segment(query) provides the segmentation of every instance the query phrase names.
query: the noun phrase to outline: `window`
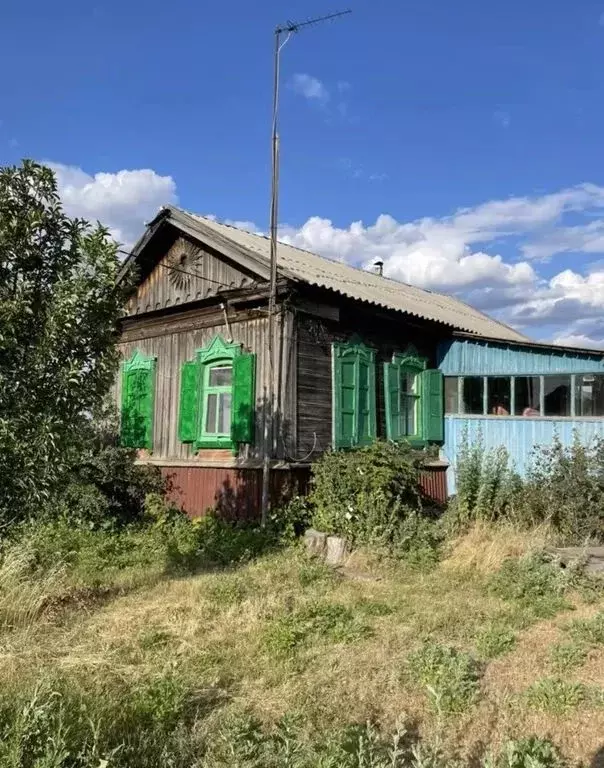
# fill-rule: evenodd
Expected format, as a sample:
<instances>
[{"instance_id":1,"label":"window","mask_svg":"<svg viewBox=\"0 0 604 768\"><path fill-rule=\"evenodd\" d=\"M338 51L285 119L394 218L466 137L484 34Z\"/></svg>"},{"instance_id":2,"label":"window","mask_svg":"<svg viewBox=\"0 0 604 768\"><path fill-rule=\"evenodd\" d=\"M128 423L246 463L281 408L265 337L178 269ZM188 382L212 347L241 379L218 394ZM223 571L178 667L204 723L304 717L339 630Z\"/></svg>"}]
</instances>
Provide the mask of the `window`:
<instances>
[{"instance_id":1,"label":"window","mask_svg":"<svg viewBox=\"0 0 604 768\"><path fill-rule=\"evenodd\" d=\"M518 416L531 417L540 416L540 403L541 381L540 376L516 376L514 382L514 392L515 396L514 415Z\"/></svg>"},{"instance_id":2,"label":"window","mask_svg":"<svg viewBox=\"0 0 604 768\"><path fill-rule=\"evenodd\" d=\"M589 417L604 416L604 375L588 374L590 375L576 375L575 380L575 415L578 417Z\"/></svg>"},{"instance_id":3,"label":"window","mask_svg":"<svg viewBox=\"0 0 604 768\"><path fill-rule=\"evenodd\" d=\"M391 363L384 363L384 390L386 406L386 431L388 439L395 440L407 439L411 442L424 443L428 441L443 441L443 377L439 370L426 370L426 360L413 356L394 355Z\"/></svg>"},{"instance_id":4,"label":"window","mask_svg":"<svg viewBox=\"0 0 604 768\"><path fill-rule=\"evenodd\" d=\"M462 413L472 415L483 415L484 411L484 377L480 376L472 376L470 377L463 377L462 382Z\"/></svg>"},{"instance_id":5,"label":"window","mask_svg":"<svg viewBox=\"0 0 604 768\"><path fill-rule=\"evenodd\" d=\"M445 377L444 384L445 414L455 414L459 413L458 392L459 392L458 383L458 377Z\"/></svg>"},{"instance_id":6,"label":"window","mask_svg":"<svg viewBox=\"0 0 604 768\"><path fill-rule=\"evenodd\" d=\"M205 366L206 372L203 393L204 398L203 413L203 433L207 435L230 436L231 421L232 371L232 366L220 362L212 366Z\"/></svg>"},{"instance_id":7,"label":"window","mask_svg":"<svg viewBox=\"0 0 604 768\"><path fill-rule=\"evenodd\" d=\"M156 362L154 357L146 357L136 350L130 360L122 362L121 393L121 409L120 442L124 447L153 449L153 431L155 368Z\"/></svg>"},{"instance_id":8,"label":"window","mask_svg":"<svg viewBox=\"0 0 604 768\"><path fill-rule=\"evenodd\" d=\"M571 416L571 379L569 375L564 376L544 376L544 416Z\"/></svg>"},{"instance_id":9,"label":"window","mask_svg":"<svg viewBox=\"0 0 604 768\"><path fill-rule=\"evenodd\" d=\"M333 343L332 348L333 374L332 379L333 419L333 439L334 447L348 447L370 443L376 436L375 351L360 342L353 341L349 343Z\"/></svg>"},{"instance_id":10,"label":"window","mask_svg":"<svg viewBox=\"0 0 604 768\"><path fill-rule=\"evenodd\" d=\"M487 412L489 415L502 416L509 416L511 412L511 380L509 376L487 377L487 384L488 406Z\"/></svg>"},{"instance_id":11,"label":"window","mask_svg":"<svg viewBox=\"0 0 604 768\"><path fill-rule=\"evenodd\" d=\"M254 438L255 404L255 355L242 352L240 344L226 343L217 335L209 346L197 351L194 360L185 362L181 370L179 425L179 438L181 442L192 443L197 448L231 448L240 443L252 443Z\"/></svg>"}]
</instances>

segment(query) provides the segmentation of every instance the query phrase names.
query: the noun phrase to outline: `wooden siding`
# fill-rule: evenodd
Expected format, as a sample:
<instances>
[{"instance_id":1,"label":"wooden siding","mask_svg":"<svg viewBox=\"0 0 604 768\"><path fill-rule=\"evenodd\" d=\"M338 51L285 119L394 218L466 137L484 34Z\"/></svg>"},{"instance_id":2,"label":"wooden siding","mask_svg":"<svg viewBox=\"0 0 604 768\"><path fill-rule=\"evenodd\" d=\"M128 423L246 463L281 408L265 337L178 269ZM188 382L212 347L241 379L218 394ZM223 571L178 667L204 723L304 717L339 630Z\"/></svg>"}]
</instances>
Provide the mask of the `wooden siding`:
<instances>
[{"instance_id":1,"label":"wooden siding","mask_svg":"<svg viewBox=\"0 0 604 768\"><path fill-rule=\"evenodd\" d=\"M255 282L255 276L237 265L231 263L224 257L183 237L179 237L151 272L138 287L126 307L128 315L136 315L165 309L215 296L221 291L250 286Z\"/></svg>"},{"instance_id":2,"label":"wooden siding","mask_svg":"<svg viewBox=\"0 0 604 768\"><path fill-rule=\"evenodd\" d=\"M201 516L211 509L218 511L221 516L231 519L254 519L258 517L261 506L262 470L257 468L238 468L182 466L178 467L162 467L162 471L168 482L170 500L192 517ZM308 489L310 467L306 465L287 469L275 469L271 474L271 503L278 506L295 494L305 494ZM420 487L426 500L442 506L447 500L446 466L427 466L420 474Z\"/></svg>"},{"instance_id":3,"label":"wooden siding","mask_svg":"<svg viewBox=\"0 0 604 768\"><path fill-rule=\"evenodd\" d=\"M183 362L193 359L196 350L205 346L219 333L226 339L229 335L221 312L208 313L187 311L185 322L177 315L150 323L142 318L137 322L131 320L120 345L120 351L123 359L129 359L137 348L144 355L156 356L156 371L153 447L151 457L155 463L178 460L194 463L204 459L205 451L194 452L191 446L180 442L177 433L181 368ZM255 444L240 447L238 460L260 459L264 453L263 437L269 379L271 375L268 357L268 323L265 310L248 310L242 311L229 310L229 328L232 339L257 355L256 368L256 403ZM278 428L273 439L277 456L282 457L287 453L285 447L295 436L295 404L292 397L295 378L293 335L293 316L283 309L276 318L274 343L277 351L281 345L284 351L277 363L273 374L278 393L275 422ZM121 396L121 382L118 377L115 387L115 396L119 404ZM173 326L179 329L174 332L170 331Z\"/></svg>"},{"instance_id":4,"label":"wooden siding","mask_svg":"<svg viewBox=\"0 0 604 768\"><path fill-rule=\"evenodd\" d=\"M261 509L262 473L260 469L248 469L213 467L163 467L162 471L168 482L169 488L169 498L180 508L193 517L201 516L211 509L215 510L223 517L230 519L254 519L258 517ZM308 466L294 469L281 469L271 472L271 502L276 505L281 504L296 493L305 494L307 489L309 473Z\"/></svg>"},{"instance_id":5,"label":"wooden siding","mask_svg":"<svg viewBox=\"0 0 604 768\"><path fill-rule=\"evenodd\" d=\"M427 358L429 367L435 365L438 334L427 324L406 322L396 317L381 316L374 312L368 312L358 306L352 308L344 304L340 309L340 323L301 312L297 314L296 335L298 353L296 370L298 454L312 461L332 445L332 375L331 344L335 341L347 341L355 334L377 351L376 357L377 437L385 437L385 412L383 378L383 363L390 361L394 352L403 352L412 344L420 355Z\"/></svg>"}]
</instances>

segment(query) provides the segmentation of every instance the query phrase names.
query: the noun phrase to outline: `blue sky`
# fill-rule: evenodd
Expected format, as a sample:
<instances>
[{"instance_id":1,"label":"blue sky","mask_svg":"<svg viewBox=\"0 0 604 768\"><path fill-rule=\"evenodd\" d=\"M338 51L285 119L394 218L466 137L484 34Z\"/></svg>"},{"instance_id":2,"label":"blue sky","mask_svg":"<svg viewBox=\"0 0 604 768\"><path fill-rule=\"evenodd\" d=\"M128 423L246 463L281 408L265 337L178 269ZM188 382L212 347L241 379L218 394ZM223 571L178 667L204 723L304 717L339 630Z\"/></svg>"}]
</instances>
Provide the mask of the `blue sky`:
<instances>
[{"instance_id":1,"label":"blue sky","mask_svg":"<svg viewBox=\"0 0 604 768\"><path fill-rule=\"evenodd\" d=\"M292 38L283 52L281 115L282 154L280 218L284 237L297 244L360 265L382 256L390 275L433 289L454 292L519 327L530 336L588 344L604 341L604 170L602 159L604 124L604 2L561 0L495 3L440 0L350 0L352 14L338 22L314 28ZM3 4L3 43L0 53L4 97L0 109L0 162L13 163L26 156L54 163L68 210L105 221L123 241L131 242L161 203L177 200L184 208L265 229L267 225L272 31L275 23L341 9L342 5L302 2L143 2L8 1Z\"/></svg>"}]
</instances>

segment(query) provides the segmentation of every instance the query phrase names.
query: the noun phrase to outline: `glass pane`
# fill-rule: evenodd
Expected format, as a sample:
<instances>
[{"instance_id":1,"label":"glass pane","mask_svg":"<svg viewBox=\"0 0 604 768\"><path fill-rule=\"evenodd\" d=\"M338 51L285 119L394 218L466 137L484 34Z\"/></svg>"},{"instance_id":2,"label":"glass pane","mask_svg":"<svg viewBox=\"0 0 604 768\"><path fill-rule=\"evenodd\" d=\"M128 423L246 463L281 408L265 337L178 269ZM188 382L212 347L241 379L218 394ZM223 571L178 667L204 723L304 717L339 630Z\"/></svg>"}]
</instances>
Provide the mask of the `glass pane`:
<instances>
[{"instance_id":1,"label":"glass pane","mask_svg":"<svg viewBox=\"0 0 604 768\"><path fill-rule=\"evenodd\" d=\"M484 382L483 377L463 377L462 400L462 413L467 414L483 414L483 390Z\"/></svg>"},{"instance_id":2,"label":"glass pane","mask_svg":"<svg viewBox=\"0 0 604 768\"><path fill-rule=\"evenodd\" d=\"M544 415L549 416L570 416L570 376L544 376Z\"/></svg>"},{"instance_id":3,"label":"glass pane","mask_svg":"<svg viewBox=\"0 0 604 768\"><path fill-rule=\"evenodd\" d=\"M511 407L511 381L510 377L488 377L487 381L488 395L488 414L493 415L506 416L510 415Z\"/></svg>"},{"instance_id":4,"label":"glass pane","mask_svg":"<svg viewBox=\"0 0 604 768\"><path fill-rule=\"evenodd\" d=\"M205 432L211 434L215 434L216 432L217 399L217 394L208 394L206 401L206 411Z\"/></svg>"},{"instance_id":5,"label":"glass pane","mask_svg":"<svg viewBox=\"0 0 604 768\"><path fill-rule=\"evenodd\" d=\"M604 416L604 375L591 375L577 375L575 378L575 413L577 417Z\"/></svg>"},{"instance_id":6,"label":"glass pane","mask_svg":"<svg viewBox=\"0 0 604 768\"><path fill-rule=\"evenodd\" d=\"M219 395L218 406L218 426L217 430L218 434L230 434L231 422L231 393L224 393Z\"/></svg>"},{"instance_id":7,"label":"glass pane","mask_svg":"<svg viewBox=\"0 0 604 768\"><path fill-rule=\"evenodd\" d=\"M417 400L416 396L403 395L401 405L401 435L416 435L416 422Z\"/></svg>"},{"instance_id":8,"label":"glass pane","mask_svg":"<svg viewBox=\"0 0 604 768\"><path fill-rule=\"evenodd\" d=\"M210 369L209 374L209 386L230 386L232 378L232 367L220 366L222 367L215 367Z\"/></svg>"},{"instance_id":9,"label":"glass pane","mask_svg":"<svg viewBox=\"0 0 604 768\"><path fill-rule=\"evenodd\" d=\"M401 376L401 384L400 388L402 393L416 393L416 388L417 374L413 373L403 372Z\"/></svg>"},{"instance_id":10,"label":"glass pane","mask_svg":"<svg viewBox=\"0 0 604 768\"><path fill-rule=\"evenodd\" d=\"M515 415L519 416L532 417L540 415L540 377L521 376L515 378Z\"/></svg>"},{"instance_id":11,"label":"glass pane","mask_svg":"<svg viewBox=\"0 0 604 768\"><path fill-rule=\"evenodd\" d=\"M445 377L444 381L445 399L445 414L456 414L459 412L458 401L458 377Z\"/></svg>"}]
</instances>

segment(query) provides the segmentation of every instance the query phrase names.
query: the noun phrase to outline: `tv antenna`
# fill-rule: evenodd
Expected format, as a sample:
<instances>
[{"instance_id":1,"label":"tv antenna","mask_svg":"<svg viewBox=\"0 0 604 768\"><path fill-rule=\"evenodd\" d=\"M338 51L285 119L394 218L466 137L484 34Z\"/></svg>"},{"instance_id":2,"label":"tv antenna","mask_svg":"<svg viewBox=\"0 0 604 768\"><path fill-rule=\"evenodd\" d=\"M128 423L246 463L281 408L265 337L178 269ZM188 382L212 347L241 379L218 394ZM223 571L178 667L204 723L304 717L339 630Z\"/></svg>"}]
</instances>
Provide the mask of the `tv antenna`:
<instances>
[{"instance_id":1,"label":"tv antenna","mask_svg":"<svg viewBox=\"0 0 604 768\"><path fill-rule=\"evenodd\" d=\"M274 320L276 304L277 282L277 243L279 180L279 143L278 120L280 60L281 51L290 39L292 35L308 27L338 19L353 12L349 9L297 22L288 21L284 24L277 26L274 31L275 40L274 47L271 152L271 190L270 213L270 272L268 316L269 379L267 401L265 406L263 471L262 482L262 526L266 525L270 503L269 495L270 483L270 461L272 457L274 442L273 417L275 394ZM286 35L284 40L280 39Z\"/></svg>"}]
</instances>

